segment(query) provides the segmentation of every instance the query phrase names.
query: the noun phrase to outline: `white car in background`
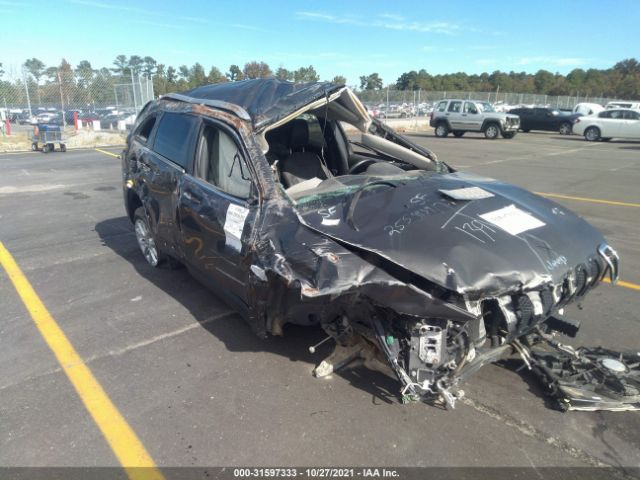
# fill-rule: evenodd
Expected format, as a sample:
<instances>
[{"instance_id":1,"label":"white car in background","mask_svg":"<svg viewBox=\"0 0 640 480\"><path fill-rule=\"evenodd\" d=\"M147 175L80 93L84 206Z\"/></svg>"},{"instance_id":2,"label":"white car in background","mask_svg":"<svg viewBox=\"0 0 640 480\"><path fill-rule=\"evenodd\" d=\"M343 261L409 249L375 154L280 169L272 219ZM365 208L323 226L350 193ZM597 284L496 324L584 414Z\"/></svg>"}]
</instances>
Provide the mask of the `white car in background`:
<instances>
[{"instance_id":1,"label":"white car in background","mask_svg":"<svg viewBox=\"0 0 640 480\"><path fill-rule=\"evenodd\" d=\"M626 101L613 101L607 103L606 108L607 110L612 109L620 109L624 108L629 109L640 109L640 102Z\"/></svg>"},{"instance_id":2,"label":"white car in background","mask_svg":"<svg viewBox=\"0 0 640 480\"><path fill-rule=\"evenodd\" d=\"M640 111L632 109L614 109L603 111L596 115L578 117L574 122L572 129L574 134L583 135L587 141L595 141L600 140L607 141L613 138L623 138L640 139Z\"/></svg>"},{"instance_id":3,"label":"white car in background","mask_svg":"<svg viewBox=\"0 0 640 480\"><path fill-rule=\"evenodd\" d=\"M606 109L602 105L591 103L579 103L574 106L573 113L578 113L586 116L589 115L595 115Z\"/></svg>"}]
</instances>

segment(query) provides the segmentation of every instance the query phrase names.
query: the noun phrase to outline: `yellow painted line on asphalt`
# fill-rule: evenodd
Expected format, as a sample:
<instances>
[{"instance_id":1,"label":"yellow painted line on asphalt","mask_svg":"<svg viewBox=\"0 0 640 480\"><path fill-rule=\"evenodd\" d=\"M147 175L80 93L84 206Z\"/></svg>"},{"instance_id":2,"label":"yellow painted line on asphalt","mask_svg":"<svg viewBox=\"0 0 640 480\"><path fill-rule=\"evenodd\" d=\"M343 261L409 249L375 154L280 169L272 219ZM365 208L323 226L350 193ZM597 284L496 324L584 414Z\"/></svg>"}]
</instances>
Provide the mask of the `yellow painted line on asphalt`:
<instances>
[{"instance_id":1,"label":"yellow painted line on asphalt","mask_svg":"<svg viewBox=\"0 0 640 480\"><path fill-rule=\"evenodd\" d=\"M640 207L640 203L636 203L616 201L597 199L586 197L580 197L564 195L560 194L539 192L533 192L538 195L546 197L562 199L585 202L603 204L615 206L636 207L636 208Z\"/></svg>"},{"instance_id":2,"label":"yellow painted line on asphalt","mask_svg":"<svg viewBox=\"0 0 640 480\"><path fill-rule=\"evenodd\" d=\"M99 152L116 158L120 158L120 155L116 154L113 153L108 151L97 148L94 149Z\"/></svg>"},{"instance_id":3,"label":"yellow painted line on asphalt","mask_svg":"<svg viewBox=\"0 0 640 480\"><path fill-rule=\"evenodd\" d=\"M102 387L49 312L8 250L0 243L0 263L3 267L43 338L50 348L90 414L99 428L130 480L165 480L136 434L110 399Z\"/></svg>"},{"instance_id":4,"label":"yellow painted line on asphalt","mask_svg":"<svg viewBox=\"0 0 640 480\"><path fill-rule=\"evenodd\" d=\"M640 285L620 280L615 284L615 286L619 286L630 289L638 291L640 291ZM602 281L606 283L611 283L611 282L608 278L604 278Z\"/></svg>"}]
</instances>

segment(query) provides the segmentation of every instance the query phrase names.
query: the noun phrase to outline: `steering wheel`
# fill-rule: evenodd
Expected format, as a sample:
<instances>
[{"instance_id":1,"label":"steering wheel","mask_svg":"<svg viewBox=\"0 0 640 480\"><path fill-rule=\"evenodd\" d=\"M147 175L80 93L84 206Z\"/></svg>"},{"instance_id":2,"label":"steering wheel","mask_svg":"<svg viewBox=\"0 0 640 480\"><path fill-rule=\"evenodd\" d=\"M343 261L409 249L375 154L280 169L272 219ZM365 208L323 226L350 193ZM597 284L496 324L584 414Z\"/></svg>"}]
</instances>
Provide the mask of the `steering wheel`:
<instances>
[{"instance_id":1,"label":"steering wheel","mask_svg":"<svg viewBox=\"0 0 640 480\"><path fill-rule=\"evenodd\" d=\"M347 172L348 175L360 173L366 169L369 166L375 163L378 163L378 160L372 159L367 159L357 162L356 164L349 168Z\"/></svg>"}]
</instances>

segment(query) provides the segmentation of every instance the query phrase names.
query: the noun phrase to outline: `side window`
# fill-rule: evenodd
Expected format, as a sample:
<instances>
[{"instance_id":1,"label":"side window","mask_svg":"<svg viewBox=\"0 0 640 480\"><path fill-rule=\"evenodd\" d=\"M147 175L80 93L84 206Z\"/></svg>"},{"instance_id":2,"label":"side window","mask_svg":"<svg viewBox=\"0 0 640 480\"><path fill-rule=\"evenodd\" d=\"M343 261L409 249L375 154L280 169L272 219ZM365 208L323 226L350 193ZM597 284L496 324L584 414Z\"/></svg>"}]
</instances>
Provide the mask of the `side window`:
<instances>
[{"instance_id":1,"label":"side window","mask_svg":"<svg viewBox=\"0 0 640 480\"><path fill-rule=\"evenodd\" d=\"M610 115L611 111L604 111L598 114L599 118L610 118Z\"/></svg>"},{"instance_id":2,"label":"side window","mask_svg":"<svg viewBox=\"0 0 640 480\"><path fill-rule=\"evenodd\" d=\"M617 110L614 110L610 112L610 118L617 119L619 119L623 118L622 112Z\"/></svg>"},{"instance_id":3,"label":"side window","mask_svg":"<svg viewBox=\"0 0 640 480\"><path fill-rule=\"evenodd\" d=\"M155 124L157 116L152 115L143 122L138 129L135 135L136 138L143 143L147 142Z\"/></svg>"},{"instance_id":4,"label":"side window","mask_svg":"<svg viewBox=\"0 0 640 480\"><path fill-rule=\"evenodd\" d=\"M197 127L198 121L197 117L188 114L174 113L166 112L161 119L157 131L153 147L156 152L175 163L186 169L189 162L190 153L192 149L193 140L197 133Z\"/></svg>"},{"instance_id":5,"label":"side window","mask_svg":"<svg viewBox=\"0 0 640 480\"><path fill-rule=\"evenodd\" d=\"M464 107L464 113L478 114L478 110L476 106L473 102L465 102Z\"/></svg>"},{"instance_id":6,"label":"side window","mask_svg":"<svg viewBox=\"0 0 640 480\"><path fill-rule=\"evenodd\" d=\"M447 101L442 101L438 104L437 109L437 111L440 112L444 112L446 109Z\"/></svg>"},{"instance_id":7,"label":"side window","mask_svg":"<svg viewBox=\"0 0 640 480\"><path fill-rule=\"evenodd\" d=\"M198 144L196 176L200 177L226 193L242 199L249 198L251 190L251 178L249 169L243 156L242 152L232 137L223 130L211 125L205 125Z\"/></svg>"},{"instance_id":8,"label":"side window","mask_svg":"<svg viewBox=\"0 0 640 480\"><path fill-rule=\"evenodd\" d=\"M451 112L459 113L461 109L462 103L461 101L452 101L449 106L448 111Z\"/></svg>"}]
</instances>

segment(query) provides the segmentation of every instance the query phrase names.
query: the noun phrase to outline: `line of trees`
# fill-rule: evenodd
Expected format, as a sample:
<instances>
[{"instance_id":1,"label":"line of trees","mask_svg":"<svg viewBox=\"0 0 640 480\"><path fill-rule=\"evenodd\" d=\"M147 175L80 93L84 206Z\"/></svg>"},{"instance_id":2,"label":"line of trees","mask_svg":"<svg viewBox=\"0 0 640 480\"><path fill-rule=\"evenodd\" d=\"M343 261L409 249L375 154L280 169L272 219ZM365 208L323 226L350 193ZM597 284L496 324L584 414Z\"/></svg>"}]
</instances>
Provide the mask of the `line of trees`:
<instances>
[{"instance_id":1,"label":"line of trees","mask_svg":"<svg viewBox=\"0 0 640 480\"><path fill-rule=\"evenodd\" d=\"M32 102L37 104L50 103L59 103L61 90L67 105L79 105L113 103L118 85L130 83L132 76L144 76L152 79L156 95L186 90L207 84L270 77L297 82L308 82L319 81L320 77L312 65L291 70L281 66L274 70L266 63L261 61L250 61L242 67L232 63L225 72L213 65L207 71L202 64L171 66L160 63L150 56L118 55L110 68L94 68L88 60L82 60L74 67L64 59L56 66L48 66L38 58L30 58L23 63L24 77L11 81L2 79L5 72L0 62L0 93L9 103L24 102L24 90L23 79L27 83ZM537 73L495 71L491 73L473 74L460 73L431 75L424 68L403 73L395 82L385 85L400 90L451 91L494 91L556 95L576 95L619 98L623 99L640 98L640 63L634 57L619 62L609 69L575 69L566 75L539 69ZM358 86L362 90L374 91L385 88L383 80L377 72L360 77ZM330 80L336 83L345 84L346 78L338 74Z\"/></svg>"},{"instance_id":2,"label":"line of trees","mask_svg":"<svg viewBox=\"0 0 640 480\"><path fill-rule=\"evenodd\" d=\"M475 91L479 92L496 91L498 86L502 92L532 93L556 96L569 95L577 95L626 99L640 99L640 63L634 57L616 63L611 69L590 69L586 70L577 68L565 75L544 70L540 70L534 74L522 72L495 72L470 75L462 73L431 75L424 69L405 72L396 80L395 87L400 90L466 91Z\"/></svg>"}]
</instances>

